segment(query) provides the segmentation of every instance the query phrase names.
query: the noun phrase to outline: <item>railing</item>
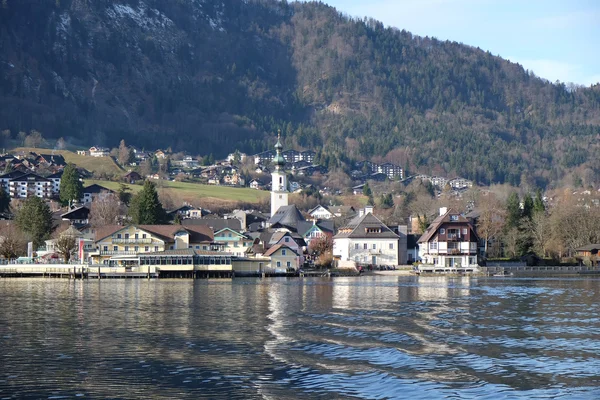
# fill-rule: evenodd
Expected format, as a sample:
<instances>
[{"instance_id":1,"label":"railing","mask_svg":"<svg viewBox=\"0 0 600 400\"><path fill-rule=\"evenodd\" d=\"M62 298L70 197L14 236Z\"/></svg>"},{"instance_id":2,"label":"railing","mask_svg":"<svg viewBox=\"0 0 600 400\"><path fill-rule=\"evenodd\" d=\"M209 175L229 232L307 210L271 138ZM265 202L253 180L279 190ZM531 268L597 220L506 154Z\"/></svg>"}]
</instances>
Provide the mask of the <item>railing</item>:
<instances>
[{"instance_id":1,"label":"railing","mask_svg":"<svg viewBox=\"0 0 600 400\"><path fill-rule=\"evenodd\" d=\"M447 237L447 241L452 242L460 241L461 238L460 235L454 234L448 234Z\"/></svg>"},{"instance_id":2,"label":"railing","mask_svg":"<svg viewBox=\"0 0 600 400\"><path fill-rule=\"evenodd\" d=\"M152 239L150 238L112 238L112 243L117 244L150 244L152 243Z\"/></svg>"},{"instance_id":3,"label":"railing","mask_svg":"<svg viewBox=\"0 0 600 400\"><path fill-rule=\"evenodd\" d=\"M101 250L100 252L99 250L99 255L103 256L104 255L108 256L119 255L138 255L138 252L134 251L105 251Z\"/></svg>"}]
</instances>

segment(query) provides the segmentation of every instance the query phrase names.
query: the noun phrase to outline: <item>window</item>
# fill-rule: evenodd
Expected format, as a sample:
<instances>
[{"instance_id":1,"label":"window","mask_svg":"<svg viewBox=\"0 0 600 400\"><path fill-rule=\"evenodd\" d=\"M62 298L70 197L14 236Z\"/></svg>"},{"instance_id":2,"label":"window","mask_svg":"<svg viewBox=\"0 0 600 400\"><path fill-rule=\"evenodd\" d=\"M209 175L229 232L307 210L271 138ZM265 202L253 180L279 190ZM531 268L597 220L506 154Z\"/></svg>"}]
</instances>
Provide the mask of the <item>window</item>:
<instances>
[{"instance_id":1,"label":"window","mask_svg":"<svg viewBox=\"0 0 600 400\"><path fill-rule=\"evenodd\" d=\"M103 246L103 251L108 251L108 246Z\"/></svg>"},{"instance_id":2,"label":"window","mask_svg":"<svg viewBox=\"0 0 600 400\"><path fill-rule=\"evenodd\" d=\"M285 243L289 243L289 239L291 239L289 237L285 237L284 239Z\"/></svg>"},{"instance_id":3,"label":"window","mask_svg":"<svg viewBox=\"0 0 600 400\"><path fill-rule=\"evenodd\" d=\"M202 248L203 250L207 250L207 246L205 245L203 245Z\"/></svg>"},{"instance_id":4,"label":"window","mask_svg":"<svg viewBox=\"0 0 600 400\"><path fill-rule=\"evenodd\" d=\"M376 244L373 244L372 247L373 250L376 250L377 247Z\"/></svg>"},{"instance_id":5,"label":"window","mask_svg":"<svg viewBox=\"0 0 600 400\"><path fill-rule=\"evenodd\" d=\"M124 251L129 251L129 246L124 246Z\"/></svg>"},{"instance_id":6,"label":"window","mask_svg":"<svg viewBox=\"0 0 600 400\"><path fill-rule=\"evenodd\" d=\"M279 261L277 261L276 266L279 267L281 266L281 262Z\"/></svg>"},{"instance_id":7,"label":"window","mask_svg":"<svg viewBox=\"0 0 600 400\"><path fill-rule=\"evenodd\" d=\"M171 250L173 250L174 247L172 246L174 245L170 245L169 248Z\"/></svg>"},{"instance_id":8,"label":"window","mask_svg":"<svg viewBox=\"0 0 600 400\"><path fill-rule=\"evenodd\" d=\"M467 228L463 228L462 231L463 235L467 235L468 231L468 230Z\"/></svg>"},{"instance_id":9,"label":"window","mask_svg":"<svg viewBox=\"0 0 600 400\"><path fill-rule=\"evenodd\" d=\"M439 232L439 233L443 235L444 233L445 235L445 229L443 228L441 228Z\"/></svg>"},{"instance_id":10,"label":"window","mask_svg":"<svg viewBox=\"0 0 600 400\"><path fill-rule=\"evenodd\" d=\"M117 238L120 239L122 238L122 235L121 234L117 234Z\"/></svg>"},{"instance_id":11,"label":"window","mask_svg":"<svg viewBox=\"0 0 600 400\"><path fill-rule=\"evenodd\" d=\"M200 246L198 245L195 246L196 249L200 249Z\"/></svg>"},{"instance_id":12,"label":"window","mask_svg":"<svg viewBox=\"0 0 600 400\"><path fill-rule=\"evenodd\" d=\"M284 248L282 251L282 255L286 256L284 255L286 255L286 251Z\"/></svg>"},{"instance_id":13,"label":"window","mask_svg":"<svg viewBox=\"0 0 600 400\"><path fill-rule=\"evenodd\" d=\"M142 234L142 238L146 239L145 238L148 236L146 234Z\"/></svg>"},{"instance_id":14,"label":"window","mask_svg":"<svg viewBox=\"0 0 600 400\"><path fill-rule=\"evenodd\" d=\"M155 246L154 249L155 252L158 252L159 251L159 247L157 246Z\"/></svg>"},{"instance_id":15,"label":"window","mask_svg":"<svg viewBox=\"0 0 600 400\"><path fill-rule=\"evenodd\" d=\"M355 243L355 250L358 250L359 248L359 244L357 243Z\"/></svg>"},{"instance_id":16,"label":"window","mask_svg":"<svg viewBox=\"0 0 600 400\"><path fill-rule=\"evenodd\" d=\"M113 246L113 251L118 251L118 246Z\"/></svg>"},{"instance_id":17,"label":"window","mask_svg":"<svg viewBox=\"0 0 600 400\"><path fill-rule=\"evenodd\" d=\"M439 243L435 242L430 242L429 245L429 249L432 250L436 250L438 248L437 245Z\"/></svg>"},{"instance_id":18,"label":"window","mask_svg":"<svg viewBox=\"0 0 600 400\"><path fill-rule=\"evenodd\" d=\"M139 236L136 232L135 237L136 240L137 238L138 240Z\"/></svg>"},{"instance_id":19,"label":"window","mask_svg":"<svg viewBox=\"0 0 600 400\"><path fill-rule=\"evenodd\" d=\"M368 249L368 244L366 243L363 244L363 249L366 250Z\"/></svg>"},{"instance_id":20,"label":"window","mask_svg":"<svg viewBox=\"0 0 600 400\"><path fill-rule=\"evenodd\" d=\"M239 247L239 243L238 242L234 242L234 247L237 247L235 248Z\"/></svg>"},{"instance_id":21,"label":"window","mask_svg":"<svg viewBox=\"0 0 600 400\"><path fill-rule=\"evenodd\" d=\"M291 263L289 260L286 265L287 265L288 268L291 267Z\"/></svg>"},{"instance_id":22,"label":"window","mask_svg":"<svg viewBox=\"0 0 600 400\"><path fill-rule=\"evenodd\" d=\"M394 244L393 243L389 243L389 249L393 250L394 248Z\"/></svg>"},{"instance_id":23,"label":"window","mask_svg":"<svg viewBox=\"0 0 600 400\"><path fill-rule=\"evenodd\" d=\"M451 215L450 218L451 221L457 221L458 219L458 215Z\"/></svg>"},{"instance_id":24,"label":"window","mask_svg":"<svg viewBox=\"0 0 600 400\"><path fill-rule=\"evenodd\" d=\"M145 246L144 249L145 252L148 252L149 250L149 246Z\"/></svg>"},{"instance_id":25,"label":"window","mask_svg":"<svg viewBox=\"0 0 600 400\"><path fill-rule=\"evenodd\" d=\"M125 235L125 239L129 239L129 235L127 232Z\"/></svg>"},{"instance_id":26,"label":"window","mask_svg":"<svg viewBox=\"0 0 600 400\"><path fill-rule=\"evenodd\" d=\"M134 246L134 251L137 252L139 251L139 247L138 246Z\"/></svg>"}]
</instances>

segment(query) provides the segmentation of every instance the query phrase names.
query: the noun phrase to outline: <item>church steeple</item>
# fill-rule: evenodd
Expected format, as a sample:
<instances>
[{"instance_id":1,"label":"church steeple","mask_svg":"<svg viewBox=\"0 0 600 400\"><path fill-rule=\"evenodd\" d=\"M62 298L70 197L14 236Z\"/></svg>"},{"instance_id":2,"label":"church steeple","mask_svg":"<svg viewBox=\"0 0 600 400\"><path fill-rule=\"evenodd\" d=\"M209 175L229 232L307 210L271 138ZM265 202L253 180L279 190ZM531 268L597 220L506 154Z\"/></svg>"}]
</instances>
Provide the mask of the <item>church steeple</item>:
<instances>
[{"instance_id":1,"label":"church steeple","mask_svg":"<svg viewBox=\"0 0 600 400\"><path fill-rule=\"evenodd\" d=\"M272 174L271 203L271 217L275 214L280 207L288 205L288 190L287 177L285 171L285 166L286 162L282 154L283 147L281 143L281 136L279 131L277 143L275 145L276 154L272 162L275 168Z\"/></svg>"},{"instance_id":2,"label":"church steeple","mask_svg":"<svg viewBox=\"0 0 600 400\"><path fill-rule=\"evenodd\" d=\"M275 165L275 169L279 171L284 169L285 164L286 162L284 158L281 153L283 147L281 143L281 135L279 130L278 133L278 139L276 144L275 145L276 154L273 160L273 164Z\"/></svg>"}]
</instances>

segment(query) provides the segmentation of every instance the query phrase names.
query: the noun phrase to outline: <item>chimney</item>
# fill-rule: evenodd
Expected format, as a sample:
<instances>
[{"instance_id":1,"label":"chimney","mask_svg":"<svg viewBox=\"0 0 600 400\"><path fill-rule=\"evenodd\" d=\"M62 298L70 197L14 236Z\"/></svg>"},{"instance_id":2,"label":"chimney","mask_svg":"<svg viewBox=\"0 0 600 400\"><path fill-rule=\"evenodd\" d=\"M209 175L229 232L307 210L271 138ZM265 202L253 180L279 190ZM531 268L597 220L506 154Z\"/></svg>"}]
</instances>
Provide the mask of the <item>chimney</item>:
<instances>
[{"instance_id":1,"label":"chimney","mask_svg":"<svg viewBox=\"0 0 600 400\"><path fill-rule=\"evenodd\" d=\"M373 213L374 207L375 206L370 205L366 205L368 206L365 206L364 212L365 214L369 213Z\"/></svg>"},{"instance_id":2,"label":"chimney","mask_svg":"<svg viewBox=\"0 0 600 400\"><path fill-rule=\"evenodd\" d=\"M439 210L439 215L442 216L448 212L448 208L446 207L441 207Z\"/></svg>"},{"instance_id":3,"label":"chimney","mask_svg":"<svg viewBox=\"0 0 600 400\"><path fill-rule=\"evenodd\" d=\"M361 208L359 211L359 217L362 217L364 214L364 209Z\"/></svg>"}]
</instances>

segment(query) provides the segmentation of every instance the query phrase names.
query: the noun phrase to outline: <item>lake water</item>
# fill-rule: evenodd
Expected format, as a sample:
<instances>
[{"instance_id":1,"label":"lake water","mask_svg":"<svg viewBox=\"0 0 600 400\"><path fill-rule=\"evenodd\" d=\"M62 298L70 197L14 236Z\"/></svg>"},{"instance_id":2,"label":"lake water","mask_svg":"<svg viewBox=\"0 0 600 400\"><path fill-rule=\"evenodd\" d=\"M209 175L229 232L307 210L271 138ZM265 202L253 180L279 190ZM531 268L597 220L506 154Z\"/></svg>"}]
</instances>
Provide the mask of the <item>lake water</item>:
<instances>
[{"instance_id":1,"label":"lake water","mask_svg":"<svg viewBox=\"0 0 600 400\"><path fill-rule=\"evenodd\" d=\"M163 399L187 398L268 399L349 398L379 399L392 398L515 399L600 398L600 279L541 279L413 277L362 277L358 278L191 280L131 280L73 281L57 279L0 279L0 398L140 398Z\"/></svg>"}]
</instances>

